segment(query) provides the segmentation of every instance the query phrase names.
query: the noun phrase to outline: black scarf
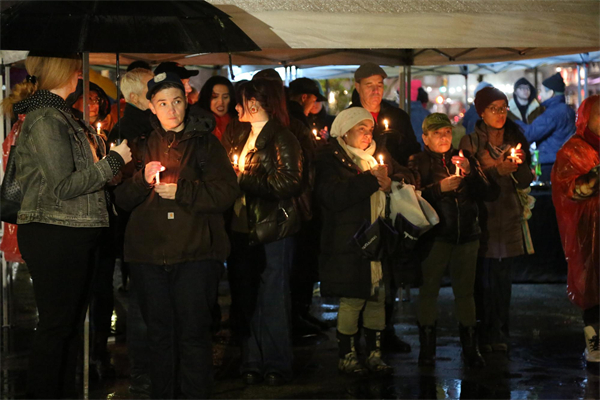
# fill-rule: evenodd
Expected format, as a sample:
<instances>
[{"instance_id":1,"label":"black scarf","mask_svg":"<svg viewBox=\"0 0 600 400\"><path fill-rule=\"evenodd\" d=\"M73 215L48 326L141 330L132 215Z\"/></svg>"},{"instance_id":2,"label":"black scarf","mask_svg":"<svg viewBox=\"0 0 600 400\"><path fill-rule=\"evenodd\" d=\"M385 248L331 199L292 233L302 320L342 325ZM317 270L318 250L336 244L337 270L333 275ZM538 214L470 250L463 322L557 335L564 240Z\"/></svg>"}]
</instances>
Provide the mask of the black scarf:
<instances>
[{"instance_id":1,"label":"black scarf","mask_svg":"<svg viewBox=\"0 0 600 400\"><path fill-rule=\"evenodd\" d=\"M50 107L58 109L71 114L71 109L67 105L63 98L47 90L38 90L33 95L14 104L13 109L16 115L29 113L37 109Z\"/></svg>"}]
</instances>

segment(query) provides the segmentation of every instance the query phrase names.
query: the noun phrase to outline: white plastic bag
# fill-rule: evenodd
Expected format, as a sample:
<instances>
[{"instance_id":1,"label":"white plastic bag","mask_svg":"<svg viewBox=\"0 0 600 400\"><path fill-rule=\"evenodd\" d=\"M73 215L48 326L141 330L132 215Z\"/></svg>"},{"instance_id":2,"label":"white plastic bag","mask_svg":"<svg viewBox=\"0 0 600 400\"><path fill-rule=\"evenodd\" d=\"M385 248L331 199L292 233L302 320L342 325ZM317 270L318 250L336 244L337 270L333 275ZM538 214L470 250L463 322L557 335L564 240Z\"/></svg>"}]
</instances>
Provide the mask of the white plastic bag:
<instances>
[{"instance_id":1,"label":"white plastic bag","mask_svg":"<svg viewBox=\"0 0 600 400\"><path fill-rule=\"evenodd\" d=\"M412 185L393 182L390 197L390 219L395 222L397 214L401 214L408 222L420 229L420 234L424 233L440 222L436 211L426 200L422 198L419 191L416 191L414 186Z\"/></svg>"}]
</instances>

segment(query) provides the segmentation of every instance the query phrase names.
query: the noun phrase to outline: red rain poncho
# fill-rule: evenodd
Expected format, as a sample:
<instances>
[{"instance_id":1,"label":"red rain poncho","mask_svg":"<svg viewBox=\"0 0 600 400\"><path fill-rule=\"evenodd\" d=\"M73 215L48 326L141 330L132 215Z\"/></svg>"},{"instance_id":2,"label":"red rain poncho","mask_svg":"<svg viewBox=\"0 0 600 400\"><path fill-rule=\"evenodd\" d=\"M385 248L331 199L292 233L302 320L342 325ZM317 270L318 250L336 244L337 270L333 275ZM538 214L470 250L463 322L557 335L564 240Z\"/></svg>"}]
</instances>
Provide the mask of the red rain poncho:
<instances>
[{"instance_id":1,"label":"red rain poncho","mask_svg":"<svg viewBox=\"0 0 600 400\"><path fill-rule=\"evenodd\" d=\"M24 263L20 253L17 241L17 225L6 223L4 223L4 233L0 245L0 251L4 252L4 256L7 262L17 262ZM8 136L4 141L2 146L3 150L3 164L5 170L6 168L9 154L12 145L14 145L19 134L26 114L21 114L13 126Z\"/></svg>"},{"instance_id":2,"label":"red rain poncho","mask_svg":"<svg viewBox=\"0 0 600 400\"><path fill-rule=\"evenodd\" d=\"M587 129L587 125L594 103L599 101L600 97L596 95L585 100L579 108L576 123L577 129L576 134L571 137L558 152L551 176L552 186L552 195L562 242L568 265L567 292L570 300L582 309L586 309L600 304L599 285L600 270L599 253L599 239L598 235L600 214L598 189L592 196L582 198L576 194L576 179L587 174L600 163L599 150L600 139Z\"/></svg>"}]
</instances>

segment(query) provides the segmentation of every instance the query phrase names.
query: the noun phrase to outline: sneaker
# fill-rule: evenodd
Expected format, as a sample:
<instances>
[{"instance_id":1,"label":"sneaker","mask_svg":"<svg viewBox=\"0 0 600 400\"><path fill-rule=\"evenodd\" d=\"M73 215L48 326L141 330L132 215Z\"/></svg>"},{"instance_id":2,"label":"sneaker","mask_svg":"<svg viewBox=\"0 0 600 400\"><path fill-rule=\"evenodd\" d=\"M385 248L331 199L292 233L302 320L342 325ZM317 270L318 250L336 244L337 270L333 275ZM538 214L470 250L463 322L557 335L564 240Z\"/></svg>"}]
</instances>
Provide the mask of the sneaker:
<instances>
[{"instance_id":1,"label":"sneaker","mask_svg":"<svg viewBox=\"0 0 600 400\"><path fill-rule=\"evenodd\" d=\"M344 358L339 359L338 366L338 370L343 373L348 375L355 376L365 376L368 372L366 368L359 363L356 352L351 352L346 354Z\"/></svg>"},{"instance_id":2,"label":"sneaker","mask_svg":"<svg viewBox=\"0 0 600 400\"><path fill-rule=\"evenodd\" d=\"M599 337L595 330L592 326L586 326L584 329L585 341L586 339L585 358L587 363L600 363Z\"/></svg>"},{"instance_id":3,"label":"sneaker","mask_svg":"<svg viewBox=\"0 0 600 400\"><path fill-rule=\"evenodd\" d=\"M389 366L382 360L381 355L381 350L373 350L370 354L366 361L366 365L369 370L374 373L382 375L388 375L393 373L393 367Z\"/></svg>"}]
</instances>

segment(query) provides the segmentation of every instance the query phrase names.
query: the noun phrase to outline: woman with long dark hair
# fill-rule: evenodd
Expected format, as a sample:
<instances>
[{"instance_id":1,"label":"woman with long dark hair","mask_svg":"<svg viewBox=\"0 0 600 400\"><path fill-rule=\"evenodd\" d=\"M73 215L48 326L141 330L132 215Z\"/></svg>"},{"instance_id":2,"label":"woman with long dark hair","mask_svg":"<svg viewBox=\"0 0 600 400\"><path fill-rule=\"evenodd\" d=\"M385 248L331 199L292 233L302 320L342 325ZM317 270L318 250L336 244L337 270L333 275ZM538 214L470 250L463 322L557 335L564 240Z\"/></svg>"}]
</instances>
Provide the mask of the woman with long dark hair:
<instances>
[{"instance_id":1,"label":"woman with long dark hair","mask_svg":"<svg viewBox=\"0 0 600 400\"><path fill-rule=\"evenodd\" d=\"M30 55L24 62L29 75L25 90L18 90L19 96L9 99L16 114L27 114L16 144L16 178L22 190L21 207L17 217L19 247L32 276L34 293L39 313L39 320L29 362L28 398L68 398L78 397L75 385L76 364L80 341L79 337L89 296L90 286L94 269L93 255L101 229L109 224L105 186L132 157L126 142L112 148L107 156L104 143L91 126L74 118L64 99L75 90L81 71L81 61L74 57L39 57Z\"/></svg>"},{"instance_id":2,"label":"woman with long dark hair","mask_svg":"<svg viewBox=\"0 0 600 400\"><path fill-rule=\"evenodd\" d=\"M216 124L213 133L220 141L225 130L231 119L237 116L236 108L235 93L232 83L227 78L220 76L213 76L206 81L199 94L198 106L207 111L211 112L215 118Z\"/></svg>"},{"instance_id":3,"label":"woman with long dark hair","mask_svg":"<svg viewBox=\"0 0 600 400\"><path fill-rule=\"evenodd\" d=\"M235 202L231 226L232 253L228 262L232 299L238 306L238 326L242 339L242 373L245 384L255 384L265 379L269 385L280 385L292 379L292 356L290 332L290 309L289 282L294 246L293 235L299 230L301 221L294 200L302 188L302 155L299 142L287 127L289 123L282 90L275 81L257 80L245 83L238 89L241 102L237 107L241 124L237 130L228 130L222 141L238 174L238 181L244 195Z\"/></svg>"}]
</instances>

